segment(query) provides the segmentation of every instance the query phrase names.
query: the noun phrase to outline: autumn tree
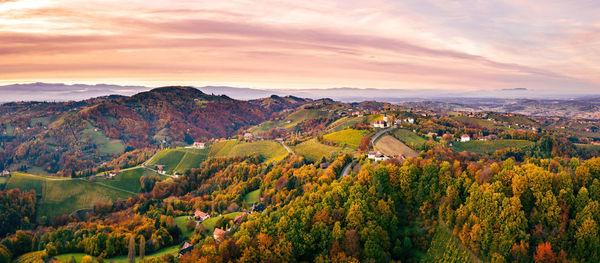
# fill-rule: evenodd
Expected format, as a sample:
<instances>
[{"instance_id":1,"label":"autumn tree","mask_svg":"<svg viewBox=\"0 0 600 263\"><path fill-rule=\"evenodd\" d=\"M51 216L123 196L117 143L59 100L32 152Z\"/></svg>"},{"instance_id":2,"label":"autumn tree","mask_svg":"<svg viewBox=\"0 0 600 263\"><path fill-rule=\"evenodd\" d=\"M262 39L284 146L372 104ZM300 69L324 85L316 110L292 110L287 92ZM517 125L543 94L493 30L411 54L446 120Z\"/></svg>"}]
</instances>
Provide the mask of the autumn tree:
<instances>
[{"instance_id":1,"label":"autumn tree","mask_svg":"<svg viewBox=\"0 0 600 263\"><path fill-rule=\"evenodd\" d=\"M145 248L146 242L144 237L143 234L140 238L139 250L139 254L140 260L143 260L145 256Z\"/></svg>"},{"instance_id":2,"label":"autumn tree","mask_svg":"<svg viewBox=\"0 0 600 263\"><path fill-rule=\"evenodd\" d=\"M136 252L135 249L135 238L132 234L129 240L128 257L128 262L131 263L135 263Z\"/></svg>"},{"instance_id":3,"label":"autumn tree","mask_svg":"<svg viewBox=\"0 0 600 263\"><path fill-rule=\"evenodd\" d=\"M369 149L371 141L371 136L366 136L362 138L360 142L359 149L363 152L367 151Z\"/></svg>"},{"instance_id":4,"label":"autumn tree","mask_svg":"<svg viewBox=\"0 0 600 263\"><path fill-rule=\"evenodd\" d=\"M536 249L536 251L534 257L534 261L536 262L551 263L556 262L556 254L553 252L551 244L548 242L544 242L546 243L539 244Z\"/></svg>"}]
</instances>

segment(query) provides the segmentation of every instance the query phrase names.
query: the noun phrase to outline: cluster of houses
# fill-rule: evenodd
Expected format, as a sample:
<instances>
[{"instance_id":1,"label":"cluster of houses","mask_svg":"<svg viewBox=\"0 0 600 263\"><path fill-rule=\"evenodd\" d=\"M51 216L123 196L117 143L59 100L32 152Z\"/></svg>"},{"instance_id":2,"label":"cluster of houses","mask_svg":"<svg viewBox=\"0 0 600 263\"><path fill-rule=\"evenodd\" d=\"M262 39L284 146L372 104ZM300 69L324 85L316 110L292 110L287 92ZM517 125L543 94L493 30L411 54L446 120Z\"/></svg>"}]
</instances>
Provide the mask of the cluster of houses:
<instances>
[{"instance_id":1,"label":"cluster of houses","mask_svg":"<svg viewBox=\"0 0 600 263\"><path fill-rule=\"evenodd\" d=\"M235 217L233 221L235 225L241 225L246 217L255 212L262 212L266 207L262 204L257 204L255 203L249 211L245 211L241 214ZM213 232L213 237L215 241L219 242L224 240L231 230L231 228L225 229L226 230L219 228L215 228ZM200 225L203 221L207 220L212 217L209 214L199 210L195 210L193 217L196 223L196 225ZM183 255L193 250L194 245L186 241L178 253L181 255ZM191 215L188 219L192 219Z\"/></svg>"},{"instance_id":2,"label":"cluster of houses","mask_svg":"<svg viewBox=\"0 0 600 263\"><path fill-rule=\"evenodd\" d=\"M1 174L1 176L9 176L10 175L10 171L6 170L3 170Z\"/></svg>"}]
</instances>

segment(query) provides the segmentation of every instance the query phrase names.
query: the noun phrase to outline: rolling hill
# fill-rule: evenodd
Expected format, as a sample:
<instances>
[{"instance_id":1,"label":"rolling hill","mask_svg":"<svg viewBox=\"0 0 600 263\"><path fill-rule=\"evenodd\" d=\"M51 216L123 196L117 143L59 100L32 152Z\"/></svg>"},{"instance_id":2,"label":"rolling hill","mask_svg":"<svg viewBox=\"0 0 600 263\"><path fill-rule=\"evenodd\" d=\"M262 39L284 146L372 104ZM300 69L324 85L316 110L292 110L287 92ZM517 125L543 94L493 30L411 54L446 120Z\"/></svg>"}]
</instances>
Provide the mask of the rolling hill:
<instances>
[{"instance_id":1,"label":"rolling hill","mask_svg":"<svg viewBox=\"0 0 600 263\"><path fill-rule=\"evenodd\" d=\"M285 109L293 109L310 101L294 97L280 97L276 96L250 101L238 101L225 96L208 95L194 88L177 86L158 88L128 97L120 96L109 96L77 102L67 102L51 103L41 102L11 103L0 105L0 132L3 144L0 152L0 170L4 169L36 171L38 173L73 175L78 172L97 167L103 162L108 161L125 152L148 147L169 146L181 146L196 141L233 136L243 128L252 126L271 119L277 113ZM294 118L300 121L302 113Z\"/></svg>"},{"instance_id":2,"label":"rolling hill","mask_svg":"<svg viewBox=\"0 0 600 263\"><path fill-rule=\"evenodd\" d=\"M20 188L22 190L35 190L37 194L41 197L37 212L38 218L45 216L48 218L63 214L68 214L80 209L91 208L96 202L105 202L114 201L120 198L125 199L136 194L129 191L132 187L125 186L122 189L120 185L116 186L99 182L92 182L82 179L69 179L46 177L27 174L17 172L12 174L6 185L6 189Z\"/></svg>"}]
</instances>

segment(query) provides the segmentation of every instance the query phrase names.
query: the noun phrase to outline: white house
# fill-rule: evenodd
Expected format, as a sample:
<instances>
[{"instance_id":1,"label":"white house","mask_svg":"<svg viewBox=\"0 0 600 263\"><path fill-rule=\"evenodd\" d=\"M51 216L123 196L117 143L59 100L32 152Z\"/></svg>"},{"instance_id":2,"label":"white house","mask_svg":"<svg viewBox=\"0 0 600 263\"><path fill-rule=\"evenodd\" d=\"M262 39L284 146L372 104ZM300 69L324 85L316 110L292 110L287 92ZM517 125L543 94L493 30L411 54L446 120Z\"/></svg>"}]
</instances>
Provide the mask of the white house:
<instances>
[{"instance_id":1,"label":"white house","mask_svg":"<svg viewBox=\"0 0 600 263\"><path fill-rule=\"evenodd\" d=\"M368 154L368 159L373 159L371 160L380 161L387 160L390 158L377 151L369 151Z\"/></svg>"},{"instance_id":2,"label":"white house","mask_svg":"<svg viewBox=\"0 0 600 263\"><path fill-rule=\"evenodd\" d=\"M467 134L463 134L460 139L461 142L469 142L471 139L469 135Z\"/></svg>"},{"instance_id":3,"label":"white house","mask_svg":"<svg viewBox=\"0 0 600 263\"><path fill-rule=\"evenodd\" d=\"M205 148L205 143L201 142L195 142L190 146L185 147L188 148L203 149Z\"/></svg>"},{"instance_id":4,"label":"white house","mask_svg":"<svg viewBox=\"0 0 600 263\"><path fill-rule=\"evenodd\" d=\"M368 154L368 159L375 159L375 158L377 154L377 152L375 151L369 151Z\"/></svg>"}]
</instances>

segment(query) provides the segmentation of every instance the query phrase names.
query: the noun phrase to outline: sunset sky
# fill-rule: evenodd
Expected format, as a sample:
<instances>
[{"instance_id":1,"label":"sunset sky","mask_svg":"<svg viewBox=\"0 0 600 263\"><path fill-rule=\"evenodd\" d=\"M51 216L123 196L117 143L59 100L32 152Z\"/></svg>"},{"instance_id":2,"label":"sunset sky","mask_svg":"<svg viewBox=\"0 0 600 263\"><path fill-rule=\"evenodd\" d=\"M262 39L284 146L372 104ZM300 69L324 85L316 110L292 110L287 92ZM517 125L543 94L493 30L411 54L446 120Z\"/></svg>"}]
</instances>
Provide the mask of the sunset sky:
<instances>
[{"instance_id":1,"label":"sunset sky","mask_svg":"<svg viewBox=\"0 0 600 263\"><path fill-rule=\"evenodd\" d=\"M0 0L0 85L26 82L101 83L154 86L169 85L223 85L257 88L333 88L338 87L463 90L528 88L546 91L600 92L600 0L533 1L505 0L406 0L266 1L258 0L244 1L68 0Z\"/></svg>"}]
</instances>

